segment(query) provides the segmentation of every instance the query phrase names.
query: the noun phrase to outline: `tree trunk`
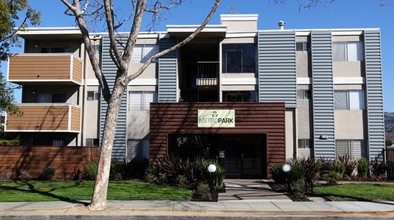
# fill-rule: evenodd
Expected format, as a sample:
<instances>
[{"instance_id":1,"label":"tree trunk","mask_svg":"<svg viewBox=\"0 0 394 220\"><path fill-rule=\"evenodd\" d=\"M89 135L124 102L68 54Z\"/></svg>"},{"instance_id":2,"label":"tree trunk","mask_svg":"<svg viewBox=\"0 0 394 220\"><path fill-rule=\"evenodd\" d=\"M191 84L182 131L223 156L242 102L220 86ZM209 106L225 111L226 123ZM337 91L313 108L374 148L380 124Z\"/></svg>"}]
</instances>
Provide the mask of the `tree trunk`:
<instances>
[{"instance_id":1,"label":"tree trunk","mask_svg":"<svg viewBox=\"0 0 394 220\"><path fill-rule=\"evenodd\" d=\"M111 165L112 151L116 128L118 117L118 113L120 108L122 97L126 87L123 86L117 82L114 88L107 110L104 132L102 139L102 143L97 175L95 183L94 190L91 202L89 206L89 210L101 210L106 207L108 186L109 181L110 169Z\"/></svg>"}]
</instances>

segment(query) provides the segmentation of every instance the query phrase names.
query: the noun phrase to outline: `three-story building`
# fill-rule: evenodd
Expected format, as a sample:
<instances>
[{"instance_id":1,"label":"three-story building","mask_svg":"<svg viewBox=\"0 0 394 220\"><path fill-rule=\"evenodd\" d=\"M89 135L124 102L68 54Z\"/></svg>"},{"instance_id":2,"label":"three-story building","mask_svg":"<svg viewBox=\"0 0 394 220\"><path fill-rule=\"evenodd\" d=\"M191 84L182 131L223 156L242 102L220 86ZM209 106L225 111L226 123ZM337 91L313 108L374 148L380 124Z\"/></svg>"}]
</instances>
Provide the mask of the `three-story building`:
<instances>
[{"instance_id":1,"label":"three-story building","mask_svg":"<svg viewBox=\"0 0 394 220\"><path fill-rule=\"evenodd\" d=\"M333 159L345 155L355 159L362 157L373 159L379 155L384 147L384 126L382 84L381 43L380 29L318 29L286 30L282 21L276 30L257 30L258 15L221 15L221 24L208 26L190 43L152 63L144 73L129 84L122 101L114 144L113 159L124 160L135 158L148 158L152 160L168 154L211 157L219 160L229 177L267 177L270 164L284 162L287 158L308 157ZM99 146L107 105L100 96L100 89L86 54L79 30L71 28L31 28L19 34L25 40L25 53L11 57L9 61L9 81L22 85L22 102L19 107L25 114L21 117L7 117L6 131L19 132L22 145ZM168 25L166 32L140 33L133 54L130 73L136 70L152 55L173 45L186 37L196 29L198 25ZM107 33L95 33L91 35L103 72L111 85L115 77L116 67L109 54L109 39ZM120 41L127 40L127 33L119 34Z\"/></svg>"}]
</instances>

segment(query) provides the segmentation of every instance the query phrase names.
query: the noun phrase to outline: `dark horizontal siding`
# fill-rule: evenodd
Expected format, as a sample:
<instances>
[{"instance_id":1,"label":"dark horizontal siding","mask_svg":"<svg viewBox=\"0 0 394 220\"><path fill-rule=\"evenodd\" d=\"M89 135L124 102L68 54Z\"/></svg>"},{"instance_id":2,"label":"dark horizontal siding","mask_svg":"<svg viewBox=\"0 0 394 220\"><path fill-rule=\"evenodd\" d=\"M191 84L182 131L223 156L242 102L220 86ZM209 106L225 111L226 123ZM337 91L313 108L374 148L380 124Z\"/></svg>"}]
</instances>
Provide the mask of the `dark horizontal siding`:
<instances>
[{"instance_id":1,"label":"dark horizontal siding","mask_svg":"<svg viewBox=\"0 0 394 220\"><path fill-rule=\"evenodd\" d=\"M150 120L150 159L155 160L160 157L167 155L168 151L168 134L259 134L267 134L267 166L267 172L270 164L285 162L285 103L151 103L150 112L151 115ZM197 113L199 109L235 109L235 128L197 128Z\"/></svg>"},{"instance_id":2,"label":"dark horizontal siding","mask_svg":"<svg viewBox=\"0 0 394 220\"><path fill-rule=\"evenodd\" d=\"M0 161L0 176L11 174L13 178L20 178L24 175L28 174L32 180L39 177L45 167L52 167L56 169L54 179L72 179L76 178L84 172L85 166L93 161L98 161L100 150L100 148L82 147L66 147L44 146L25 147L23 146L0 146L0 157L2 158Z\"/></svg>"}]
</instances>

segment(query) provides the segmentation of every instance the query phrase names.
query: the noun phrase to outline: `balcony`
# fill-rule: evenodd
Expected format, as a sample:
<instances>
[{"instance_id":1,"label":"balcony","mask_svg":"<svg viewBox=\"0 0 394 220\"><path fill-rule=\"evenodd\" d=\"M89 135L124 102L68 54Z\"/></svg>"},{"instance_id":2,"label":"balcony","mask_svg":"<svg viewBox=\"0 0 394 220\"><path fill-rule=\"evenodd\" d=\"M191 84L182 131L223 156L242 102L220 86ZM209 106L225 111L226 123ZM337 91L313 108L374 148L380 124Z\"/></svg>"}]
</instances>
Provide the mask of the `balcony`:
<instances>
[{"instance_id":1,"label":"balcony","mask_svg":"<svg viewBox=\"0 0 394 220\"><path fill-rule=\"evenodd\" d=\"M198 71L197 69L198 72L196 80L196 85L199 86L217 86L218 84L219 63L218 61L200 61L197 63Z\"/></svg>"},{"instance_id":2,"label":"balcony","mask_svg":"<svg viewBox=\"0 0 394 220\"><path fill-rule=\"evenodd\" d=\"M82 79L83 63L81 59L72 54L24 54L22 55L17 55L10 57L8 71L9 74L8 81L19 84L39 82L61 82L69 84L73 84L82 85Z\"/></svg>"},{"instance_id":3,"label":"balcony","mask_svg":"<svg viewBox=\"0 0 394 220\"><path fill-rule=\"evenodd\" d=\"M76 105L63 103L28 103L24 104L19 104L18 107L23 113L22 117L7 115L5 129L6 132L60 132L79 133L81 130L81 107Z\"/></svg>"}]
</instances>

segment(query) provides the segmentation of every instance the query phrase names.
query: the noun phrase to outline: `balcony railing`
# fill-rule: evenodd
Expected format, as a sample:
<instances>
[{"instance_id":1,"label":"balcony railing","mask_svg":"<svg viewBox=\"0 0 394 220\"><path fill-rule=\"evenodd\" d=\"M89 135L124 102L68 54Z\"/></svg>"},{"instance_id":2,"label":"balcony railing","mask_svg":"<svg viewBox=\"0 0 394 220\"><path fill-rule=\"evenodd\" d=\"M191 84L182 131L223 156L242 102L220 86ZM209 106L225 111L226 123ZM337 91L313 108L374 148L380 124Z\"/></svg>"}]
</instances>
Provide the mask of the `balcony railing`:
<instances>
[{"instance_id":1,"label":"balcony railing","mask_svg":"<svg viewBox=\"0 0 394 220\"><path fill-rule=\"evenodd\" d=\"M11 82L22 84L25 82L63 82L81 85L82 83L82 77L83 63L81 59L72 54L49 54L26 54L11 56L9 60L8 79Z\"/></svg>"},{"instance_id":2,"label":"balcony railing","mask_svg":"<svg viewBox=\"0 0 394 220\"><path fill-rule=\"evenodd\" d=\"M15 116L7 115L6 120L5 131L10 132L62 132L79 133L81 129L81 107L76 105L64 103L26 103L17 105L23 114L22 116Z\"/></svg>"},{"instance_id":3,"label":"balcony railing","mask_svg":"<svg viewBox=\"0 0 394 220\"><path fill-rule=\"evenodd\" d=\"M199 61L197 64L198 68L198 72L196 81L196 85L199 86L214 86L218 85L219 61Z\"/></svg>"}]
</instances>

